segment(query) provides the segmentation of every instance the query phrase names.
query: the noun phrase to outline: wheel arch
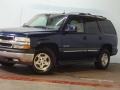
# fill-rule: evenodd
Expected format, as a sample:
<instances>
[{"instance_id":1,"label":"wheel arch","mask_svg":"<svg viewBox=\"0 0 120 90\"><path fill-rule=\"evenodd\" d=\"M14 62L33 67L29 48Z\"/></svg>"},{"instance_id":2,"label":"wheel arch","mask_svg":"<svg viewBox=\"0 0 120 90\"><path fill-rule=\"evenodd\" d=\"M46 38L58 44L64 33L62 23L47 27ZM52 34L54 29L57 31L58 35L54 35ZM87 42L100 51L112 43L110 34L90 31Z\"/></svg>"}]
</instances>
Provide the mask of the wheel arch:
<instances>
[{"instance_id":1,"label":"wheel arch","mask_svg":"<svg viewBox=\"0 0 120 90\"><path fill-rule=\"evenodd\" d=\"M40 48L48 48L52 50L55 54L56 55L58 56L59 54L59 48L57 44L55 43L42 43L40 44L35 47L35 51L39 51Z\"/></svg>"},{"instance_id":2,"label":"wheel arch","mask_svg":"<svg viewBox=\"0 0 120 90\"><path fill-rule=\"evenodd\" d=\"M103 46L102 44L101 50L104 49L108 49L110 53L111 56L112 52L112 44L104 44Z\"/></svg>"}]
</instances>

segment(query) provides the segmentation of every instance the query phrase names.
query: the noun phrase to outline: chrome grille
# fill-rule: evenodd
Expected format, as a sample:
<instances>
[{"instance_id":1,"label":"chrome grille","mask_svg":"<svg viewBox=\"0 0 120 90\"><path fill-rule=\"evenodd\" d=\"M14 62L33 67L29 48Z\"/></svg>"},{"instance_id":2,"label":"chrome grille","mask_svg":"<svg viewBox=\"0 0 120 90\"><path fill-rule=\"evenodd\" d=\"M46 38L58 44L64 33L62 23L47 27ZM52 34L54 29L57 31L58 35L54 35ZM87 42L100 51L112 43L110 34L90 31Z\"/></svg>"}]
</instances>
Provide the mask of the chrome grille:
<instances>
[{"instance_id":1,"label":"chrome grille","mask_svg":"<svg viewBox=\"0 0 120 90\"><path fill-rule=\"evenodd\" d=\"M14 36L12 36L0 35L0 47L3 47L12 48L12 43L10 43L14 40Z\"/></svg>"},{"instance_id":2,"label":"chrome grille","mask_svg":"<svg viewBox=\"0 0 120 90\"><path fill-rule=\"evenodd\" d=\"M14 36L8 36L0 35L0 39L3 40L13 40L14 38Z\"/></svg>"}]
</instances>

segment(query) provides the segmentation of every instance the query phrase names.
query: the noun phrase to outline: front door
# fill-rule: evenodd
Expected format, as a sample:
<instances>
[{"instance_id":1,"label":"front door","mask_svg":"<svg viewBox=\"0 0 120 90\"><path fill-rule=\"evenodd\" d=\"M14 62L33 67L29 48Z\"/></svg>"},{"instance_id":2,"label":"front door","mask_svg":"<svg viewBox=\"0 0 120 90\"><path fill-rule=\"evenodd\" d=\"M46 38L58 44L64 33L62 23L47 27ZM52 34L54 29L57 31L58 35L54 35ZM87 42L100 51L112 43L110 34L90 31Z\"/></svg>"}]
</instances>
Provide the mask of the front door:
<instances>
[{"instance_id":1,"label":"front door","mask_svg":"<svg viewBox=\"0 0 120 90\"><path fill-rule=\"evenodd\" d=\"M64 33L62 35L62 50L64 53L63 52L64 59L69 60L75 60L75 59L77 60L82 58L87 52L87 44L86 40L87 42L86 33L85 35L84 30L82 18L81 18L77 16L69 16L65 27L64 29ZM73 26L75 26L77 30L75 31L69 31L71 30L67 28L68 25Z\"/></svg>"}]
</instances>

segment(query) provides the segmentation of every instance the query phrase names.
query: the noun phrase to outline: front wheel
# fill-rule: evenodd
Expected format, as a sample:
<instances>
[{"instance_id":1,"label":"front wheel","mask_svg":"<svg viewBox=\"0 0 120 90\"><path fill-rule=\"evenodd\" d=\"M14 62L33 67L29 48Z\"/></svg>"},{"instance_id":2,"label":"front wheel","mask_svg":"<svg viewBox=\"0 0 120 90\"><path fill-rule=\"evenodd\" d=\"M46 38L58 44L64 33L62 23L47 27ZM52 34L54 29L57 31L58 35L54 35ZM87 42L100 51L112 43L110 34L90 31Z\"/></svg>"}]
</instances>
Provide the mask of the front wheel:
<instances>
[{"instance_id":1,"label":"front wheel","mask_svg":"<svg viewBox=\"0 0 120 90\"><path fill-rule=\"evenodd\" d=\"M54 53L51 49L47 48L43 48L39 50L36 54L33 61L33 67L36 72L41 74L45 74L49 73L54 69L56 58Z\"/></svg>"},{"instance_id":2,"label":"front wheel","mask_svg":"<svg viewBox=\"0 0 120 90\"><path fill-rule=\"evenodd\" d=\"M110 61L110 52L106 49L102 49L104 50L101 50L99 54L95 63L95 67L98 69L104 69L108 68Z\"/></svg>"}]
</instances>

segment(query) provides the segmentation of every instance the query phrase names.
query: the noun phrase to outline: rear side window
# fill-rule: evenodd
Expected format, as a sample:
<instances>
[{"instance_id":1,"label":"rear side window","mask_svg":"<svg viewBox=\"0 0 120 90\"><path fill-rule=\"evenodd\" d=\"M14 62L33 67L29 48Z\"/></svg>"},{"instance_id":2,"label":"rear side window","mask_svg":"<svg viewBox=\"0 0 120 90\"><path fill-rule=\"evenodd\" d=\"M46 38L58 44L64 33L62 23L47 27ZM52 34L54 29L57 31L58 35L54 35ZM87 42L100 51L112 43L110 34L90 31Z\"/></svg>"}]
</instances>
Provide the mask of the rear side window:
<instances>
[{"instance_id":1,"label":"rear side window","mask_svg":"<svg viewBox=\"0 0 120 90\"><path fill-rule=\"evenodd\" d=\"M92 18L85 18L84 21L85 32L87 33L96 34L94 33L99 33L99 30L98 25L96 19Z\"/></svg>"},{"instance_id":2,"label":"rear side window","mask_svg":"<svg viewBox=\"0 0 120 90\"><path fill-rule=\"evenodd\" d=\"M102 21L98 21L99 24L102 31L107 34L116 34L116 33L115 29L113 25L110 21L106 20Z\"/></svg>"}]
</instances>

